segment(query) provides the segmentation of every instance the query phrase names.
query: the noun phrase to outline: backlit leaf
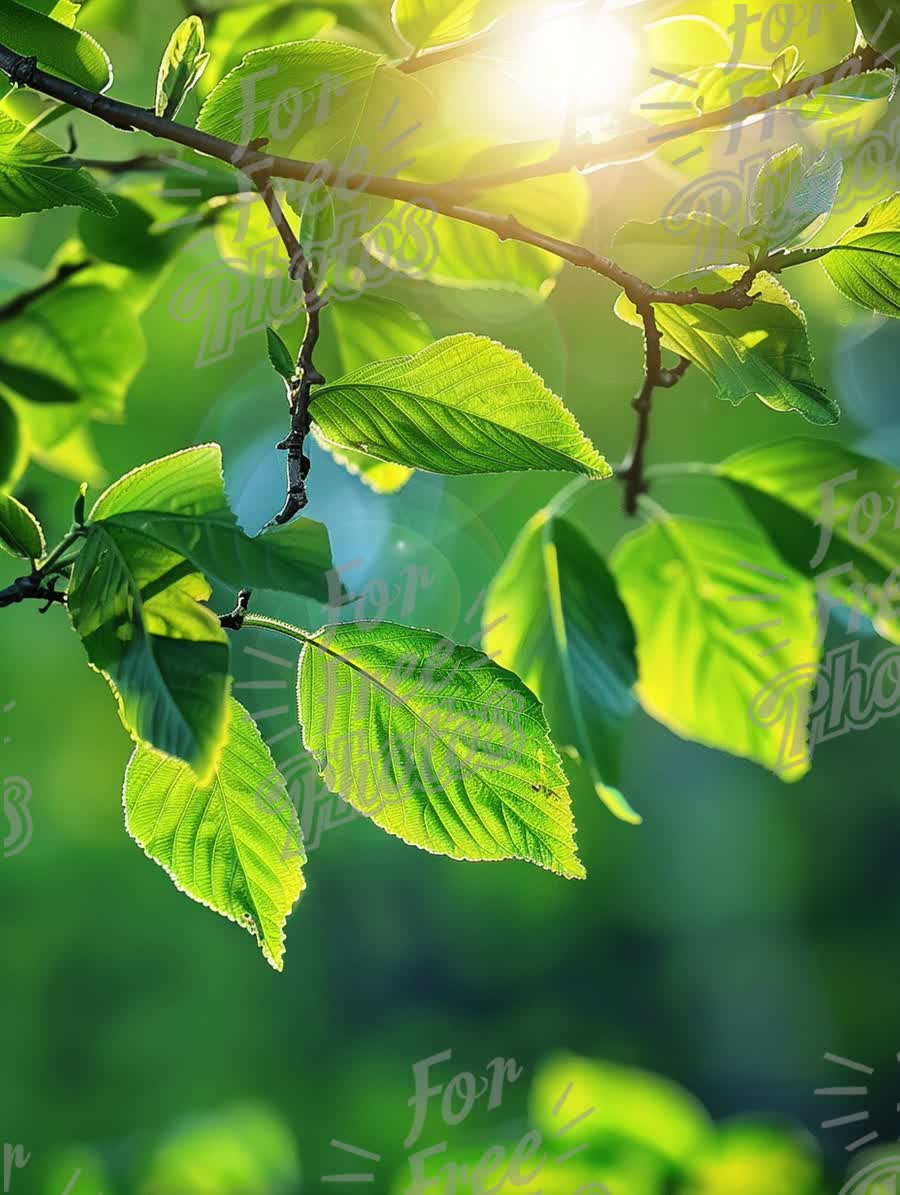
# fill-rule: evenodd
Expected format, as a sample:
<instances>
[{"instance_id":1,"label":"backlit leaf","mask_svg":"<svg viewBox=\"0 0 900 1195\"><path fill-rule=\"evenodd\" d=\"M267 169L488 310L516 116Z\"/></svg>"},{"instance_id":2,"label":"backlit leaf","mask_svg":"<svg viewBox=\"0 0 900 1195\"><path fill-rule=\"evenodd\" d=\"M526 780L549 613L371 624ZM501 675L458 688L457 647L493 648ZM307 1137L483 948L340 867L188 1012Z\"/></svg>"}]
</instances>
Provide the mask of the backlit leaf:
<instances>
[{"instance_id":1,"label":"backlit leaf","mask_svg":"<svg viewBox=\"0 0 900 1195\"><path fill-rule=\"evenodd\" d=\"M155 102L155 111L158 116L174 119L189 92L196 84L203 73L209 60L209 54L204 51L205 37L203 22L198 15L190 15L183 20L174 31L163 56L158 73Z\"/></svg>"},{"instance_id":2,"label":"backlit leaf","mask_svg":"<svg viewBox=\"0 0 900 1195\"><path fill-rule=\"evenodd\" d=\"M900 597L900 524L894 514L900 493L900 471L883 462L863 456L829 440L793 439L737 453L722 462L715 471L732 486L764 529L783 559L796 571L816 578L823 601L836 600L872 619L883 634L900 643L900 613L894 609Z\"/></svg>"},{"instance_id":3,"label":"backlit leaf","mask_svg":"<svg viewBox=\"0 0 900 1195\"><path fill-rule=\"evenodd\" d=\"M36 561L44 554L45 546L43 531L38 521L28 508L7 493L0 492L0 546L11 555Z\"/></svg>"},{"instance_id":4,"label":"backlit leaf","mask_svg":"<svg viewBox=\"0 0 900 1195\"><path fill-rule=\"evenodd\" d=\"M523 859L570 878L585 875L576 853L567 782L539 702L518 678L473 649L448 642L434 632L386 623L353 623L326 627L309 637L301 655L298 684L300 717L305 747L315 755L326 784L383 829L414 845L461 860Z\"/></svg>"},{"instance_id":5,"label":"backlit leaf","mask_svg":"<svg viewBox=\"0 0 900 1195\"><path fill-rule=\"evenodd\" d=\"M35 55L41 68L59 75L89 90L104 92L112 83L112 68L106 53L90 35L61 23L25 4L17 3L13 0L0 0L0 43L25 56Z\"/></svg>"},{"instance_id":6,"label":"backlit leaf","mask_svg":"<svg viewBox=\"0 0 900 1195\"><path fill-rule=\"evenodd\" d=\"M786 779L797 779L809 769L805 716L819 658L813 585L786 565L762 534L742 528L661 514L650 523L622 540L609 562L637 635L638 695L646 711L681 736L762 764ZM783 685L791 705L774 700Z\"/></svg>"},{"instance_id":7,"label":"backlit leaf","mask_svg":"<svg viewBox=\"0 0 900 1195\"><path fill-rule=\"evenodd\" d=\"M78 168L59 146L0 111L0 216L14 216L61 206L79 206L108 217L115 215L115 208L87 170Z\"/></svg>"},{"instance_id":8,"label":"backlit leaf","mask_svg":"<svg viewBox=\"0 0 900 1195\"><path fill-rule=\"evenodd\" d=\"M128 766L123 790L127 831L187 895L249 930L255 936L267 960L279 972L283 967L285 921L305 888L301 867L305 860L298 818L270 753L249 713L236 700L230 699L227 739L212 776L202 783L186 764L145 746L137 746Z\"/></svg>"},{"instance_id":9,"label":"backlit leaf","mask_svg":"<svg viewBox=\"0 0 900 1195\"><path fill-rule=\"evenodd\" d=\"M655 310L664 346L694 362L715 385L720 398L735 405L753 396L777 411L795 411L814 424L832 424L840 417L836 402L812 380L812 360L803 313L785 289L773 277L761 273L753 283L749 295L758 297L752 306L742 309L718 309L701 305L678 306L658 303ZM680 290L695 287L704 292L724 291L743 274L739 267L729 267L686 274L666 282L666 289ZM640 316L624 293L618 299L614 310L620 318L635 326L641 326Z\"/></svg>"},{"instance_id":10,"label":"backlit leaf","mask_svg":"<svg viewBox=\"0 0 900 1195\"><path fill-rule=\"evenodd\" d=\"M838 243L821 258L822 264L833 283L841 292L856 303L878 313L896 318L900 315L900 191L875 205L857 223L843 234Z\"/></svg>"},{"instance_id":11,"label":"backlit leaf","mask_svg":"<svg viewBox=\"0 0 900 1195\"><path fill-rule=\"evenodd\" d=\"M447 474L485 473L535 469L572 471L599 478L609 476L610 468L581 432L573 416L518 354L486 338L464 334L441 339L413 356L374 363L315 390L309 411L324 436L333 443L406 466Z\"/></svg>"}]
</instances>

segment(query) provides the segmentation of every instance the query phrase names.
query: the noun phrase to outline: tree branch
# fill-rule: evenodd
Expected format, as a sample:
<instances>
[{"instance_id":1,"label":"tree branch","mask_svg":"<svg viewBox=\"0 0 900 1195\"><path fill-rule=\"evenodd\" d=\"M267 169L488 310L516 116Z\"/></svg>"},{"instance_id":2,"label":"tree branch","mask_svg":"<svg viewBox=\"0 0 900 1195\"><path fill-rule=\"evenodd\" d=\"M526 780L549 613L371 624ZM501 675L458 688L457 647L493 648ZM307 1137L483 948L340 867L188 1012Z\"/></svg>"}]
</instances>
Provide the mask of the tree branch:
<instances>
[{"instance_id":1,"label":"tree branch","mask_svg":"<svg viewBox=\"0 0 900 1195\"><path fill-rule=\"evenodd\" d=\"M790 82L783 87L756 97L748 96L731 105L701 113L694 117L660 127L652 126L626 132L600 143L581 143L561 148L545 159L529 164L465 178L452 186L452 192L458 200L501 186L566 172L572 169L587 169L620 163L649 154L657 145L701 132L735 125L796 98L810 95L822 86L874 70L894 68L892 60L871 47L865 46L823 72ZM502 146L498 153L515 147Z\"/></svg>"},{"instance_id":2,"label":"tree branch","mask_svg":"<svg viewBox=\"0 0 900 1195\"><path fill-rule=\"evenodd\" d=\"M604 255L525 226L512 215L501 216L462 205L446 197L443 187L379 176L346 175L335 169L323 171L322 164L275 156L266 156L251 145L241 145L159 117L151 110L140 108L85 89L39 69L35 61L0 44L0 67L15 84L29 87L90 114L123 131L141 131L184 146L233 166L252 178L262 171L268 179L315 180L337 190L368 193L407 203L493 232L498 238L532 245L576 266L602 275L632 294L654 301L680 305L699 304L720 308L749 306L750 299L731 288L713 295L694 290L674 292L652 287Z\"/></svg>"},{"instance_id":3,"label":"tree branch","mask_svg":"<svg viewBox=\"0 0 900 1195\"><path fill-rule=\"evenodd\" d=\"M625 484L624 508L627 515L634 515L637 509L637 498L648 489L644 473L646 450L649 439L653 391L661 382L662 370L661 337L653 305L642 298L636 297L632 299L643 321L645 359L644 380L640 390L632 402L633 409L637 412L638 418L633 446L629 455L617 471L617 475Z\"/></svg>"},{"instance_id":4,"label":"tree branch","mask_svg":"<svg viewBox=\"0 0 900 1195\"><path fill-rule=\"evenodd\" d=\"M307 318L307 326L298 354L294 373L287 386L291 426L288 436L277 444L277 449L287 450L287 492L283 509L271 520L275 524L286 523L307 505L306 481L311 463L305 452L305 442L310 430L309 409L312 387L324 383L326 379L314 365L313 356L320 334L320 313L324 304L317 290L309 262L274 192L268 177L259 188L288 256L290 277L301 281Z\"/></svg>"}]
</instances>

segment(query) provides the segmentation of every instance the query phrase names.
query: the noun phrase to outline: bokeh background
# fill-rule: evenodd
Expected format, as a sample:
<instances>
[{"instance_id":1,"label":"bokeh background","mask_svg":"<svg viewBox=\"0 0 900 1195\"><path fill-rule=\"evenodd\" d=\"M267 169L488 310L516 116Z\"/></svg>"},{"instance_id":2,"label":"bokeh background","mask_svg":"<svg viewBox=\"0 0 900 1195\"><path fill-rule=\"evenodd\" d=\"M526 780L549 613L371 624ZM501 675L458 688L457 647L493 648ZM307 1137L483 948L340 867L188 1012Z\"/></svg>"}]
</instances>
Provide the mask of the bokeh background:
<instances>
[{"instance_id":1,"label":"bokeh background","mask_svg":"<svg viewBox=\"0 0 900 1195\"><path fill-rule=\"evenodd\" d=\"M694 1093L717 1122L748 1113L809 1132L802 1150L823 1150L831 1191L839 1188L855 1126L822 1131L821 1121L861 1107L815 1097L815 1088L855 1080L823 1059L826 1051L867 1064L871 1128L896 1141L900 1095L900 893L896 884L900 823L895 720L818 747L812 774L791 787L747 763L683 742L641 715L629 727L622 786L645 819L640 829L615 822L574 768L573 797L586 882L566 882L523 864L460 865L405 846L361 819L330 827L309 852L306 894L290 920L285 974L270 971L245 933L185 898L124 833L120 791L130 747L103 679L90 671L60 606L41 618L26 604L2 612L0 704L2 773L31 783L34 833L27 851L0 862L0 1143L23 1143L32 1160L10 1180L12 1192L56 1195L80 1167L76 1193L341 1190L319 1177L357 1168L331 1146L333 1138L381 1155L373 1190L386 1194L403 1170L415 1061L453 1050L441 1080L510 1056L526 1069L497 1110L480 1103L458 1131L432 1116L422 1142L515 1139L528 1113L528 1090L545 1059L562 1051L659 1073ZM446 479L420 474L395 497L376 497L316 448L309 514L330 526L337 563L355 562L346 579L369 594L368 617L384 616L382 586L419 576L409 620L466 641L477 634L480 597L524 521L562 485L554 475ZM127 424L97 428L98 450L110 478L150 458L213 438L223 444L232 499L245 525L254 530L281 504L283 464L271 446L283 431L283 400L263 357L261 333L241 339L228 359L197 368L199 325L173 321L171 296L219 252L208 234L183 253L143 319L150 355L129 394ZM465 329L494 335L521 351L576 414L587 434L611 460L623 456L633 432L629 400L641 371L640 337L613 316L614 286L568 268L545 303L495 291L461 292L401 281L380 293L414 307L438 334ZM818 377L841 400L846 416L833 435L900 464L897 327L852 308L813 266L788 281L807 312ZM805 431L798 419L750 404L728 409L693 371L676 390L658 395L651 460L716 460L739 447ZM81 24L97 34L116 60L115 95L138 102L151 93L160 54L182 10L175 4L90 0ZM584 240L602 250L624 218L653 218L686 180L663 160L593 174L593 212ZM0 222L3 288L9 293L36 280L78 218L66 210ZM234 645L239 684L273 683L242 693L252 711L292 703L291 672L242 648L289 654L255 631ZM53 535L66 531L76 485L32 465L19 490ZM694 1189L713 1195L795 1195L824 1188L769 1175L757 1160ZM612 481L578 504L573 515L593 542L608 550L627 527ZM653 496L673 511L744 517L713 484L671 481L657 484ZM808 55L812 69L839 58L853 41L850 7L834 4ZM136 151L125 137L77 120L81 152L116 157ZM273 748L297 787L307 784L297 728ZM314 628L322 609L275 598L265 608ZM633 1132L664 1140L668 1113L647 1102ZM637 264L659 283L679 268L659 249ZM621 1191L652 1195L664 1189L635 1171ZM159 1152L193 1132L189 1165ZM865 195L833 222L840 232L870 203ZM652 9L636 4L623 17L638 32ZM290 713L271 715L265 729L290 728ZM889 161L879 195L898 185ZM745 151L766 147L757 128ZM16 575L4 558L0 584Z\"/></svg>"}]
</instances>

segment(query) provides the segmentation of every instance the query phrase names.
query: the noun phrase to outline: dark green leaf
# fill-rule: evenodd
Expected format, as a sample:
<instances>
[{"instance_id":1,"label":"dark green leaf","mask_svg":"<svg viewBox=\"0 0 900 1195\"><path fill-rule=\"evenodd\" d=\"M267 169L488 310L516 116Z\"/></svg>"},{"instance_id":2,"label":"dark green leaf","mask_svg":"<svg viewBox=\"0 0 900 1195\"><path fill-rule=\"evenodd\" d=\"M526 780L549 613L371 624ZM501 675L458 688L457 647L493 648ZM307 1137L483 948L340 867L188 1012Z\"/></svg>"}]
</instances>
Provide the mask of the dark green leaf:
<instances>
[{"instance_id":1,"label":"dark green leaf","mask_svg":"<svg viewBox=\"0 0 900 1195\"><path fill-rule=\"evenodd\" d=\"M295 371L295 362L283 340L272 327L266 327L268 357L273 367L287 383L291 381Z\"/></svg>"},{"instance_id":2,"label":"dark green leaf","mask_svg":"<svg viewBox=\"0 0 900 1195\"><path fill-rule=\"evenodd\" d=\"M309 596L323 602L329 598L328 575L333 566L327 530L323 525L308 519L299 519L250 537L240 528L225 495L220 447L213 444L189 449L144 465L113 484L98 500L91 512L89 520L128 529L164 548L178 553L207 575L235 590L250 586Z\"/></svg>"},{"instance_id":3,"label":"dark green leaf","mask_svg":"<svg viewBox=\"0 0 900 1195\"><path fill-rule=\"evenodd\" d=\"M229 644L216 616L202 604L210 597L211 589L205 578L180 556L135 530L106 523L93 524L76 561L68 591L68 610L92 665L104 674L116 696L122 721L134 738L188 763L203 782L211 778L226 737L228 692L230 687Z\"/></svg>"},{"instance_id":4,"label":"dark green leaf","mask_svg":"<svg viewBox=\"0 0 900 1195\"><path fill-rule=\"evenodd\" d=\"M618 791L609 786L618 781L622 728L637 705L632 691L637 679L634 630L603 559L572 523L543 509L524 527L488 591L483 618L486 651L516 673L543 702L556 740L575 748L588 767L596 792L616 815L635 824L641 820Z\"/></svg>"}]
</instances>

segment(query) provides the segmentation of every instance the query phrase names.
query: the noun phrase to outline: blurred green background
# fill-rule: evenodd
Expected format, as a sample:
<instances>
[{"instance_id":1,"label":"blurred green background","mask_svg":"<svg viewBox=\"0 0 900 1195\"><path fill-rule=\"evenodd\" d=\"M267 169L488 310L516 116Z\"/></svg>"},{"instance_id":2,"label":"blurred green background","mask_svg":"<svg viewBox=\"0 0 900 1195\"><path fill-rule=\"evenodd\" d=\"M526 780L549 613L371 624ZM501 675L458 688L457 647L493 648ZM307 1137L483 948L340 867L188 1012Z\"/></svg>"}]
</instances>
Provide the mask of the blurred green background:
<instances>
[{"instance_id":1,"label":"blurred green background","mask_svg":"<svg viewBox=\"0 0 900 1195\"><path fill-rule=\"evenodd\" d=\"M827 1051L874 1067L866 1108L883 1141L898 1137L900 926L897 724L889 721L818 747L811 775L789 787L756 767L683 742L641 715L629 727L622 787L645 820L637 830L614 821L574 769L573 797L587 882L566 882L524 864L462 865L412 849L360 819L328 829L310 851L306 893L289 923L285 974L267 968L245 933L182 896L125 834L119 791L130 747L103 679L86 669L82 649L59 606L42 618L28 604L3 611L1 708L4 776L24 776L33 788L34 839L21 855L0 861L3 969L0 984L0 1143L23 1143L32 1161L11 1177L12 1192L62 1192L73 1170L82 1168L76 1195L130 1191L141 1166L147 1192L298 1190L293 1150L302 1158L303 1191L348 1189L319 1178L358 1167L330 1145L334 1138L380 1155L374 1190L386 1193L404 1167L415 1061L453 1050L439 1081L512 1057L526 1070L494 1111L482 1099L458 1131L431 1115L422 1145L449 1138L451 1152L520 1136L537 1067L559 1051L659 1072L691 1091L717 1121L748 1113L807 1129L819 1140L836 1191L856 1126L823 1132L819 1122L862 1105L816 1098L814 1089L856 1079L822 1058ZM365 615L399 618L396 590L403 577L422 576L408 620L466 641L477 634L479 598L523 523L561 484L554 475L447 479L420 474L395 497L375 497L316 448L309 515L326 523L349 583L370 595ZM109 476L206 438L222 442L234 507L253 531L281 504L283 464L271 446L283 431L283 399L263 358L262 333L242 338L228 359L197 368L199 325L172 320L171 298L218 250L207 234L183 254L143 319L150 356L129 394L127 425L98 427L97 445ZM493 335L520 351L575 413L591 440L613 461L623 456L633 431L629 400L640 374L640 338L611 314L616 289L595 276L566 269L545 305L497 292L444 292L426 283L396 283L383 292L418 310L437 334L466 329ZM900 463L896 328L852 308L813 267L789 281L808 314L818 377L845 406L837 437ZM749 404L727 409L695 372L655 404L651 460L718 459L739 447L806 431L798 419ZM140 5L91 0L81 23L99 36L116 63L115 95L136 101L150 94L159 56L181 11L175 3ZM662 163L647 163L592 175L594 210L584 241L603 250L623 218L653 218L682 182ZM6 290L28 283L78 222L67 209L0 223ZM804 1172L765 1170L784 1142L757 1140L750 1161L690 1188L711 1195L798 1195L822 1189ZM253 712L293 703L290 672L241 648L286 653L257 631L234 644L238 684L273 683L242 694ZM18 491L56 537L67 529L76 485L32 466ZM604 550L625 530L618 488L611 482L575 508L580 526ZM659 482L653 497L672 510L744 517L712 484ZM678 1109L638 1102L633 1124L622 1131L634 1157L664 1140ZM77 120L81 153L124 157L141 143ZM314 791L295 727L272 748L306 801ZM325 619L317 607L260 597L258 607L312 627ZM652 1166L610 1183L614 1195L662 1195ZM823 63L848 49L846 13L821 35ZM678 269L657 251L641 265L659 283ZM243 1149L273 1178L240 1180ZM180 1171L177 1133L198 1134ZM292 727L290 711L267 717L266 732ZM869 204L869 196L833 222L839 231ZM232 1178L210 1176L234 1150ZM396 604L382 611L382 581ZM0 562L0 585L17 574Z\"/></svg>"}]
</instances>

